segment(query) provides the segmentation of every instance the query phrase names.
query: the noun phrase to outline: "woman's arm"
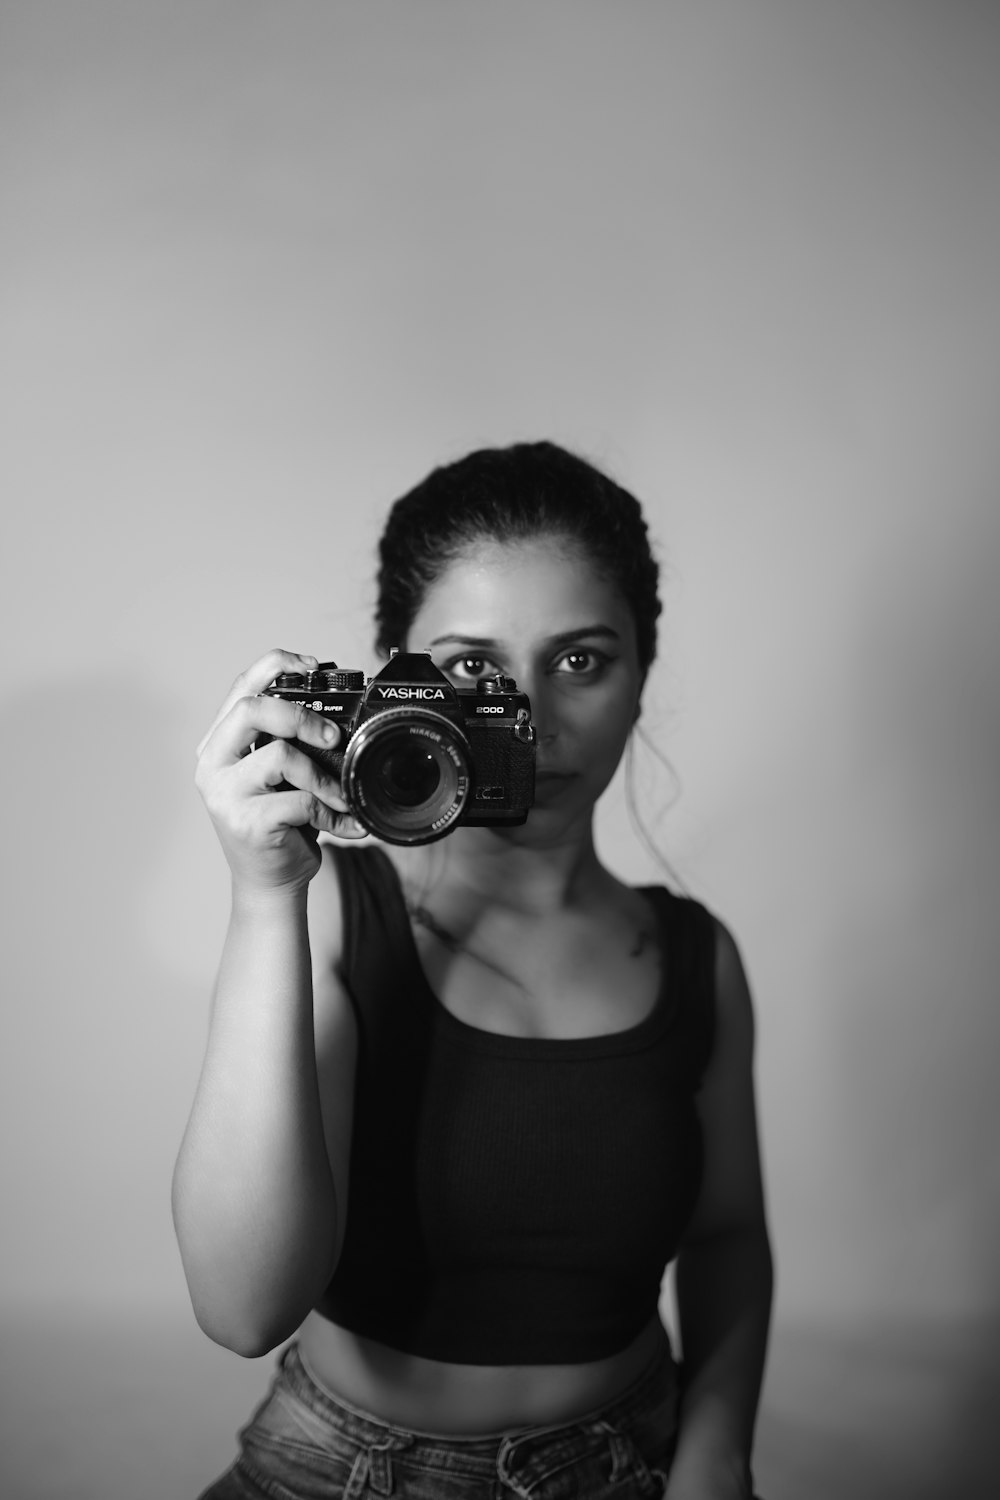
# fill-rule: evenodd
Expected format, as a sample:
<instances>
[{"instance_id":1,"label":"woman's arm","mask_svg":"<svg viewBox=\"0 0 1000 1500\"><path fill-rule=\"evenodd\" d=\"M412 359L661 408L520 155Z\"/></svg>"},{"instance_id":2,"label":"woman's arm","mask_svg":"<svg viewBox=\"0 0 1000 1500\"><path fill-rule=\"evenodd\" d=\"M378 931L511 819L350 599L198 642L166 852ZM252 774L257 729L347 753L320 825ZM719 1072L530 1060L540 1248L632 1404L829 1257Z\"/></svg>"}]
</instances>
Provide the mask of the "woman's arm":
<instances>
[{"instance_id":1,"label":"woman's arm","mask_svg":"<svg viewBox=\"0 0 1000 1500\"><path fill-rule=\"evenodd\" d=\"M292 670L287 653L271 653L240 679L201 748L198 781L232 870L232 911L213 1001L205 1058L174 1174L172 1211L195 1314L208 1336L246 1356L260 1355L292 1333L319 1297L334 1268L342 1233L355 1048L353 1015L334 972L340 941L340 910L335 871L328 861L311 902L306 892L322 862L314 830L340 831L344 823L339 793L289 740L324 743L322 721L295 706L256 695L280 670ZM254 755L246 754L262 729L280 737Z\"/></svg>"},{"instance_id":2,"label":"woman's arm","mask_svg":"<svg viewBox=\"0 0 1000 1500\"><path fill-rule=\"evenodd\" d=\"M761 1175L752 1071L754 1028L750 995L737 947L728 931L718 923L716 969L716 1038L699 1101L705 1141L705 1173L698 1206L681 1248L676 1269L676 1289L683 1357L683 1388L678 1446L666 1493L668 1500L748 1500L752 1492L749 1464L767 1344L773 1277Z\"/></svg>"}]
</instances>

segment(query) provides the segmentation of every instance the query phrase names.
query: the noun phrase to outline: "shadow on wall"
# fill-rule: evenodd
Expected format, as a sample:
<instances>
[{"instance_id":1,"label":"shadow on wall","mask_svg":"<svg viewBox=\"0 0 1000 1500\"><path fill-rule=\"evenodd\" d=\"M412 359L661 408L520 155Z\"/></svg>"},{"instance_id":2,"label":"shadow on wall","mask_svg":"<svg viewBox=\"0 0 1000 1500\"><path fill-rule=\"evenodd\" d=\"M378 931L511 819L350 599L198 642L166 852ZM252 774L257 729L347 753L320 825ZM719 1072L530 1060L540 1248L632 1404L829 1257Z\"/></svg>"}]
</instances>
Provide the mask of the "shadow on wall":
<instances>
[{"instance_id":1,"label":"shadow on wall","mask_svg":"<svg viewBox=\"0 0 1000 1500\"><path fill-rule=\"evenodd\" d=\"M842 745L846 806L840 830L831 825L832 864L850 875L830 903L829 950L820 956L833 983L836 1052L828 1063L841 1088L838 1171L811 1184L830 1246L830 1264L857 1293L857 1310L846 1317L782 1328L779 1284L778 1316L760 1428L758 1479L766 1500L808 1495L810 1500L985 1500L1000 1493L993 1431L1000 1406L1000 1173L996 1144L1000 1118L997 1090L1000 860L1000 702L995 665L1000 616L994 561L1000 536L992 512L981 534L908 541L907 556L884 560L886 585L857 616L848 721Z\"/></svg>"},{"instance_id":2,"label":"shadow on wall","mask_svg":"<svg viewBox=\"0 0 1000 1500\"><path fill-rule=\"evenodd\" d=\"M758 1435L756 1470L758 1486L767 1500L946 1500L993 1500L997 1493L997 1468L993 1433L1000 1404L1000 1318L976 1324L873 1325L848 1331L827 1326L779 1330L774 1342Z\"/></svg>"},{"instance_id":3,"label":"shadow on wall","mask_svg":"<svg viewBox=\"0 0 1000 1500\"><path fill-rule=\"evenodd\" d=\"M8 862L6 971L12 1003L5 1008L2 1101L7 1215L4 1296L71 1307L178 1296L181 1280L169 1217L170 1173L194 1082L176 1018L184 1013L176 984L149 955L140 917L141 895L175 818L181 777L189 777L190 763L173 763L169 708L116 679L103 678L16 697L0 711L0 740L13 760L5 779L4 857Z\"/></svg>"},{"instance_id":4,"label":"shadow on wall","mask_svg":"<svg viewBox=\"0 0 1000 1500\"><path fill-rule=\"evenodd\" d=\"M951 560L940 550L908 558L920 606L902 610L890 591L868 613L854 671L859 696L852 744L854 788L864 812L843 919L827 958L841 985L838 1073L848 1091L843 1131L848 1161L859 1165L851 1188L857 1213L867 1226L863 1257L885 1314L910 1306L957 1318L990 1309L1000 1318L1000 1170L996 1148L1000 1119L995 1067L1000 1044L997 988L1000 971L1000 694L996 672L996 643L1000 638L1000 601L993 574L1000 533L995 523L985 531L979 551L969 539Z\"/></svg>"}]
</instances>

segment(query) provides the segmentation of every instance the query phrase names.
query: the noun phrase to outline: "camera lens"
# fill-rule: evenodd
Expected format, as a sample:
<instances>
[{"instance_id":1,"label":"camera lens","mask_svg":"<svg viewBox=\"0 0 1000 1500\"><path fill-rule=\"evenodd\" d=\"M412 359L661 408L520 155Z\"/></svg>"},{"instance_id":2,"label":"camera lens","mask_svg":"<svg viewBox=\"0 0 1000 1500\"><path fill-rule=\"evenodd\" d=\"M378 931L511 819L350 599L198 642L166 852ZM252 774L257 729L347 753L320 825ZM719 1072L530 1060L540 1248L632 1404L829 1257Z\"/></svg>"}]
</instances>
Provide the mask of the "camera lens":
<instances>
[{"instance_id":1,"label":"camera lens","mask_svg":"<svg viewBox=\"0 0 1000 1500\"><path fill-rule=\"evenodd\" d=\"M427 802L437 790L441 781L441 772L435 756L418 744L403 744L384 753L373 774L377 777L379 794L386 802L401 808L413 808Z\"/></svg>"},{"instance_id":2,"label":"camera lens","mask_svg":"<svg viewBox=\"0 0 1000 1500\"><path fill-rule=\"evenodd\" d=\"M389 710L366 722L356 731L345 754L342 784L352 811L370 831L387 842L406 845L430 842L444 835L460 817L469 791L469 761L464 734L446 719L430 710L400 707Z\"/></svg>"}]
</instances>

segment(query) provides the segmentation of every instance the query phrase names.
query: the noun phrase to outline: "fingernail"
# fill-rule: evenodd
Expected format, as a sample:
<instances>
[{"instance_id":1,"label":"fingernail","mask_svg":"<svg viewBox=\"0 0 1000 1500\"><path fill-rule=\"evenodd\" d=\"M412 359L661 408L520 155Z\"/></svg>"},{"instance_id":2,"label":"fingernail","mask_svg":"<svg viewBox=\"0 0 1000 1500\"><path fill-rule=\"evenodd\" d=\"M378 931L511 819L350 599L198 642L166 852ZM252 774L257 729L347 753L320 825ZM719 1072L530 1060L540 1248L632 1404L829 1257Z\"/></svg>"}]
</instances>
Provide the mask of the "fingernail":
<instances>
[{"instance_id":1,"label":"fingernail","mask_svg":"<svg viewBox=\"0 0 1000 1500\"><path fill-rule=\"evenodd\" d=\"M324 722L321 731L323 739L330 744L337 739L339 732L336 724L329 722Z\"/></svg>"}]
</instances>

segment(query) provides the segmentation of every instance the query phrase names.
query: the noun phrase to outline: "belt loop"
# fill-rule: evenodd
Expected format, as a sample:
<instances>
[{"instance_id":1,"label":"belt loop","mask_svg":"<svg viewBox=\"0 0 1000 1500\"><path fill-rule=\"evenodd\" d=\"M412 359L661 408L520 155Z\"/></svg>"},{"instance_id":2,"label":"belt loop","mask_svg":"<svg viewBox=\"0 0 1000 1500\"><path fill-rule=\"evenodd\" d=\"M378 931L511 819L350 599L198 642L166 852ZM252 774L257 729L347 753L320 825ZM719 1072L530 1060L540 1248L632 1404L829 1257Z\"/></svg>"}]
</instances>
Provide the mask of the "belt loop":
<instances>
[{"instance_id":1,"label":"belt loop","mask_svg":"<svg viewBox=\"0 0 1000 1500\"><path fill-rule=\"evenodd\" d=\"M611 1483L616 1483L632 1468L633 1449L631 1444L617 1429L607 1422L599 1421L596 1426L608 1440L612 1463L609 1479Z\"/></svg>"},{"instance_id":2,"label":"belt loop","mask_svg":"<svg viewBox=\"0 0 1000 1500\"><path fill-rule=\"evenodd\" d=\"M499 1480L523 1500L530 1500L529 1490L514 1476L512 1461L520 1439L516 1437L507 1437L502 1440L496 1461L496 1468Z\"/></svg>"},{"instance_id":3,"label":"belt loop","mask_svg":"<svg viewBox=\"0 0 1000 1500\"><path fill-rule=\"evenodd\" d=\"M396 1444L390 1442L385 1444L371 1446L368 1451L368 1485L371 1491L380 1496L391 1496L393 1492L393 1476L390 1456Z\"/></svg>"}]
</instances>

